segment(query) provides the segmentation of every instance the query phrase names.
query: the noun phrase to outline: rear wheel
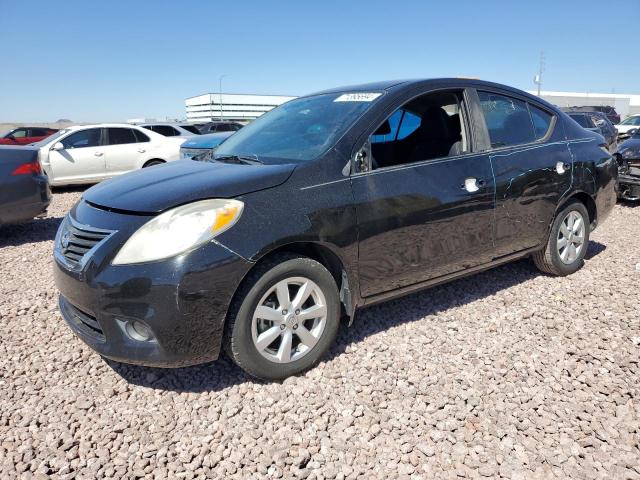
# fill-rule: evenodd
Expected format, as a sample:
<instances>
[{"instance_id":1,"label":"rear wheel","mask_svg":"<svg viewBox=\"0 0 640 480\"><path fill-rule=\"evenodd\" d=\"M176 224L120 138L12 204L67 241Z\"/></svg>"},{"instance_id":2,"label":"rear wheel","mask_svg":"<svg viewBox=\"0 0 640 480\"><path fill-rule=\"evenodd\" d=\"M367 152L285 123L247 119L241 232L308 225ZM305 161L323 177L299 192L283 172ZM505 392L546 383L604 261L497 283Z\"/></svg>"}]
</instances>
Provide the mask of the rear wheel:
<instances>
[{"instance_id":1,"label":"rear wheel","mask_svg":"<svg viewBox=\"0 0 640 480\"><path fill-rule=\"evenodd\" d=\"M159 165L165 163L164 161L160 160L151 160L149 161L143 165L143 168L151 167L152 166Z\"/></svg>"},{"instance_id":2,"label":"rear wheel","mask_svg":"<svg viewBox=\"0 0 640 480\"><path fill-rule=\"evenodd\" d=\"M574 273L584 265L584 259L588 245L590 230L589 216L586 207L577 200L570 203L559 212L552 226L546 247L533 255L534 264L542 271L553 275L564 276Z\"/></svg>"},{"instance_id":3,"label":"rear wheel","mask_svg":"<svg viewBox=\"0 0 640 480\"><path fill-rule=\"evenodd\" d=\"M236 364L253 376L269 380L280 380L308 369L317 363L333 342L339 325L340 311L339 297L335 280L323 265L309 258L286 254L275 257L257 269L245 282L231 308L225 335L225 349Z\"/></svg>"}]
</instances>

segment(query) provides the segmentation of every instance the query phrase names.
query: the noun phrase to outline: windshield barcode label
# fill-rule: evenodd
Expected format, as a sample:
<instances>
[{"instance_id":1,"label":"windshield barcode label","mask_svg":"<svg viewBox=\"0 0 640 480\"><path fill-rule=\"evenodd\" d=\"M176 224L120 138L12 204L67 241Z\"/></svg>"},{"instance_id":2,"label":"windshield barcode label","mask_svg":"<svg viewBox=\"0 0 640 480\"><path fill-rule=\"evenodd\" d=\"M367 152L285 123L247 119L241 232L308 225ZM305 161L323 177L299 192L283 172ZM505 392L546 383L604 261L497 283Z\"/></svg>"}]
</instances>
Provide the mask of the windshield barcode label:
<instances>
[{"instance_id":1,"label":"windshield barcode label","mask_svg":"<svg viewBox=\"0 0 640 480\"><path fill-rule=\"evenodd\" d=\"M370 102L374 100L379 97L382 93L349 93L347 94L343 94L335 99L334 102Z\"/></svg>"}]
</instances>

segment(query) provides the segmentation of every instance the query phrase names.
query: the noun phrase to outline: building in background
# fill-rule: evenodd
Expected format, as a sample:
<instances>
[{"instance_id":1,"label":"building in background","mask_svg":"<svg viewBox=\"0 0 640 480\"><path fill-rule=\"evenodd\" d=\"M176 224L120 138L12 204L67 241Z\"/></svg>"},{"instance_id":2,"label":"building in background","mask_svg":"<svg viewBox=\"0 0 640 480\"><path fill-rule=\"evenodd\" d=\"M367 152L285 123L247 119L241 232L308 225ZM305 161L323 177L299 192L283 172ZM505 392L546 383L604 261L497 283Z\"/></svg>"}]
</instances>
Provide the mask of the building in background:
<instances>
[{"instance_id":1,"label":"building in background","mask_svg":"<svg viewBox=\"0 0 640 480\"><path fill-rule=\"evenodd\" d=\"M220 120L246 123L258 117L268 111L296 97L291 96L269 95L214 93L209 93L185 99L187 121L194 123L203 123Z\"/></svg>"},{"instance_id":2,"label":"building in background","mask_svg":"<svg viewBox=\"0 0 640 480\"><path fill-rule=\"evenodd\" d=\"M640 113L640 95L626 94L618 94L566 92L542 91L540 95L543 99L559 107L582 106L613 106L622 119L630 115ZM529 91L530 94L536 95L537 91Z\"/></svg>"}]
</instances>

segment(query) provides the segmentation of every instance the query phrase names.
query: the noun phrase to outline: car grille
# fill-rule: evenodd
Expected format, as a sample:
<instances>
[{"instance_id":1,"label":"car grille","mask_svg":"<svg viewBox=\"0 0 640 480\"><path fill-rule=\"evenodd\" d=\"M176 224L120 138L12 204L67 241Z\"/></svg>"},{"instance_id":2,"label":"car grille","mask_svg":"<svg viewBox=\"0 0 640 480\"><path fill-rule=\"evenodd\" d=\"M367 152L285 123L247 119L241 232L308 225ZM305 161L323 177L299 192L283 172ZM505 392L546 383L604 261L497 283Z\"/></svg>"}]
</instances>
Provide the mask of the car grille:
<instances>
[{"instance_id":1,"label":"car grille","mask_svg":"<svg viewBox=\"0 0 640 480\"><path fill-rule=\"evenodd\" d=\"M66 320L74 327L82 333L99 341L105 342L104 333L95 317L87 313L82 311L67 301L64 297L60 296L59 300L60 308Z\"/></svg>"},{"instance_id":2,"label":"car grille","mask_svg":"<svg viewBox=\"0 0 640 480\"><path fill-rule=\"evenodd\" d=\"M79 265L88 252L99 243L113 233L112 231L98 229L84 225L78 224L67 218L60 239L60 250L65 259L72 265Z\"/></svg>"}]
</instances>

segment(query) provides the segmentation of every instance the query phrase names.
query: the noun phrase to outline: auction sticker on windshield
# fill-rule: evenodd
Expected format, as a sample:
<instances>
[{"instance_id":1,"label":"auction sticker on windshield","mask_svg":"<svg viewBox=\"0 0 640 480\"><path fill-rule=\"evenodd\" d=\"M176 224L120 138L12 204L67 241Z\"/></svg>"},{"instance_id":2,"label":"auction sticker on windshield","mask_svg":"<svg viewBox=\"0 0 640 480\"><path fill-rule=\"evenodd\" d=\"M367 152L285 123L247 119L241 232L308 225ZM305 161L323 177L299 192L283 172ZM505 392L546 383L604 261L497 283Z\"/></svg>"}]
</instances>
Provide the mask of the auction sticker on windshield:
<instances>
[{"instance_id":1,"label":"auction sticker on windshield","mask_svg":"<svg viewBox=\"0 0 640 480\"><path fill-rule=\"evenodd\" d=\"M382 93L347 93L349 94L344 94L336 98L333 102L370 102L374 100L379 97Z\"/></svg>"}]
</instances>

